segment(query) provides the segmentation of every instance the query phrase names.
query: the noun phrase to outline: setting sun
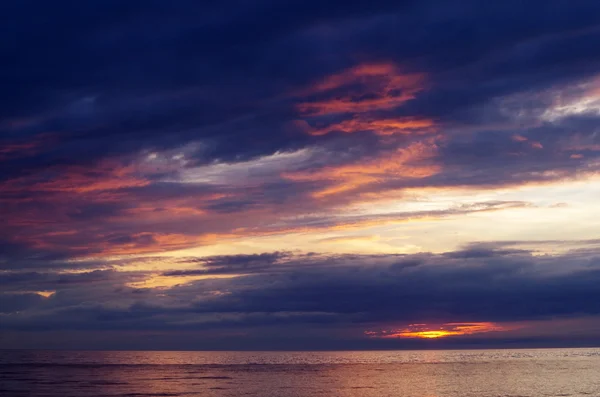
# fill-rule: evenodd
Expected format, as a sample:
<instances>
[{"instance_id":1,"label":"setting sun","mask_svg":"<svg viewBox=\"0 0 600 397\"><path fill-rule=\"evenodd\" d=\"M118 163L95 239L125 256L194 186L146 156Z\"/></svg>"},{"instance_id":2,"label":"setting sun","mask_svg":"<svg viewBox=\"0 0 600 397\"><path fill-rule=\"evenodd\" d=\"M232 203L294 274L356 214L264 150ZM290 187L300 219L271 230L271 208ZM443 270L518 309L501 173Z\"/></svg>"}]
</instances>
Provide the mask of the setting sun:
<instances>
[{"instance_id":1,"label":"setting sun","mask_svg":"<svg viewBox=\"0 0 600 397\"><path fill-rule=\"evenodd\" d=\"M409 324L406 328L390 330L372 331L366 331L365 335L374 338L383 338L387 339L394 338L413 338L434 339L452 336L470 335L474 334L498 331L505 331L510 329L490 322L483 322L479 323L456 323L434 324Z\"/></svg>"},{"instance_id":2,"label":"setting sun","mask_svg":"<svg viewBox=\"0 0 600 397\"><path fill-rule=\"evenodd\" d=\"M429 338L433 339L434 338L440 338L449 336L454 335L460 335L460 333L441 330L437 330L435 331L427 331L407 333L402 334L402 336L407 337Z\"/></svg>"}]
</instances>

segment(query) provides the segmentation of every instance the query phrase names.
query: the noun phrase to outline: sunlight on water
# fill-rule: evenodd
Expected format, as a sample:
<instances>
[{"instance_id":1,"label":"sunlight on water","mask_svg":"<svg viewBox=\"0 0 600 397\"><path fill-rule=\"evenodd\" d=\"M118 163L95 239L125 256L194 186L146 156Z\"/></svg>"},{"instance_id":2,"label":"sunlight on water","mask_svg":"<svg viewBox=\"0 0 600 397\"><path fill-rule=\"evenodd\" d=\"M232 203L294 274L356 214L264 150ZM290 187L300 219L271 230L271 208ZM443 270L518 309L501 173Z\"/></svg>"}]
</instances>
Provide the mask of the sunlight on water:
<instances>
[{"instance_id":1,"label":"sunlight on water","mask_svg":"<svg viewBox=\"0 0 600 397\"><path fill-rule=\"evenodd\" d=\"M3 397L32 396L239 396L312 396L316 395L349 397L398 396L414 397L471 396L493 397L504 396L598 396L600 392L600 349L541 349L533 350L419 351L351 352L64 352L4 351L0 359L0 393Z\"/></svg>"}]
</instances>

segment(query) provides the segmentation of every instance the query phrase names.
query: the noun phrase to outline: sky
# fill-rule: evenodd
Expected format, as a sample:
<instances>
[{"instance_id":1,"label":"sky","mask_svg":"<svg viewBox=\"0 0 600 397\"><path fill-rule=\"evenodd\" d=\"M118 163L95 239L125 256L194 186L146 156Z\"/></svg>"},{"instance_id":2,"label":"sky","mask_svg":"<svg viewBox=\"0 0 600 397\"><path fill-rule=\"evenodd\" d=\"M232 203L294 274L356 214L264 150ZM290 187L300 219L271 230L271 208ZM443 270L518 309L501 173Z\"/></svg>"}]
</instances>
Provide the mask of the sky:
<instances>
[{"instance_id":1,"label":"sky","mask_svg":"<svg viewBox=\"0 0 600 397\"><path fill-rule=\"evenodd\" d=\"M71 1L9 0L0 5L0 220L0 348L151 349L223 349L266 350L567 346L600 345L600 37L600 2L593 0L487 1L223 0L218 2L106 0Z\"/></svg>"}]
</instances>

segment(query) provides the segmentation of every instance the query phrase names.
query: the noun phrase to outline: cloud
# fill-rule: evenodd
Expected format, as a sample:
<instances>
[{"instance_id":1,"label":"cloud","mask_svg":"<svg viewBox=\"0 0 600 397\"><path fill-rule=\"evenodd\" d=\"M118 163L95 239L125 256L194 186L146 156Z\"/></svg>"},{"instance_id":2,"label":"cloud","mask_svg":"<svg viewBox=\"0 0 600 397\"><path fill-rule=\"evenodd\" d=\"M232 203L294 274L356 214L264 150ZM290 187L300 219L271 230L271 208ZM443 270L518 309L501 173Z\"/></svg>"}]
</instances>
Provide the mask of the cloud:
<instances>
[{"instance_id":1,"label":"cloud","mask_svg":"<svg viewBox=\"0 0 600 397\"><path fill-rule=\"evenodd\" d=\"M220 158L231 160L270 153L316 142L300 135L282 133L281 127L298 116L294 110L303 103L283 100L290 92L320 92L343 88L357 80L370 81L389 98L404 98L401 102L387 101L388 106L408 105L402 112L418 119L448 120L499 96L587 76L597 62L589 48L595 41L595 6L588 1L568 6L557 0L544 7L514 3L483 7L475 2L462 2L460 8L441 0L423 3L378 1L368 5L328 2L327 7L313 2L289 4L284 10L271 1L220 8L189 3L176 7L153 4L124 6L114 2L81 5L63 13L59 4L51 10L39 2L12 7L10 19L28 21L20 24L4 23L21 41L3 44L11 61L6 67L4 99L7 139L52 131L57 140L53 148L33 156L38 166L64 161L79 164L104 157L107 153L122 154L148 149L180 146L194 140L205 144L204 161ZM354 113L376 99L353 100L346 89L338 100ZM427 75L428 92L414 92L415 82ZM297 56L289 58L278 57L284 47L296 49ZM34 19L26 17L31 8L42 10ZM261 29L245 29L259 20ZM19 46L30 48L26 54L18 50ZM164 29L147 29L159 23ZM35 61L46 67L31 68ZM414 96L414 105L403 101ZM142 63L145 73L135 72ZM100 17L90 10L102 9Z\"/></svg>"},{"instance_id":2,"label":"cloud","mask_svg":"<svg viewBox=\"0 0 600 397\"><path fill-rule=\"evenodd\" d=\"M291 254L280 252L268 253L248 255L222 256L184 260L184 262L201 264L204 269L184 270L176 270L163 273L163 276L184 276L220 274L222 275L231 274L244 274L248 272L253 273L263 270L272 270L276 263L287 258Z\"/></svg>"},{"instance_id":3,"label":"cloud","mask_svg":"<svg viewBox=\"0 0 600 397\"><path fill-rule=\"evenodd\" d=\"M6 4L0 17L5 33L0 41L5 60L0 80L0 282L4 286L2 324L5 329L107 329L224 330L248 327L281 329L304 323L325 333L364 332L363 324L375 323L406 330L406 321L430 320L453 323L524 321L561 316L597 316L592 282L598 282L594 214L600 164L599 76L600 4L593 1L400 1L258 1L190 2L54 1L28 0ZM396 253L434 250L437 254L399 255L301 254L288 248L302 246L304 251L323 249ZM448 248L480 238L488 243ZM578 243L556 241L561 232ZM510 235L511 242L493 243Z\"/></svg>"},{"instance_id":4,"label":"cloud","mask_svg":"<svg viewBox=\"0 0 600 397\"><path fill-rule=\"evenodd\" d=\"M379 327L390 329L393 325L490 322L528 325L527 321L599 315L595 297L600 274L597 250L586 253L575 251L562 255L538 256L526 250L506 249L499 247L483 253L474 249L441 254L395 255L340 255L273 253L205 258L184 262L198 266L198 270L165 272L162 276L244 274L236 278L199 280L163 288L137 290L126 286L127 282L153 276L149 273L98 271L69 275L26 273L13 275L10 284L56 290L53 296L31 300L25 294L16 304L14 292L7 291L3 329L173 329L191 329L208 330L223 327L241 328L251 333L254 327L300 324L317 324L334 329L344 324L357 332ZM23 313L7 308L24 307Z\"/></svg>"},{"instance_id":5,"label":"cloud","mask_svg":"<svg viewBox=\"0 0 600 397\"><path fill-rule=\"evenodd\" d=\"M35 306L39 305L44 299L42 296L36 293L22 293L16 294L4 293L0 295L0 313L10 313L22 311Z\"/></svg>"},{"instance_id":6,"label":"cloud","mask_svg":"<svg viewBox=\"0 0 600 397\"><path fill-rule=\"evenodd\" d=\"M309 88L306 94L311 94L318 97L314 100L298 104L298 109L301 113L309 115L323 116L341 113L348 113L359 114L370 111L396 108L415 97L418 92L422 90L424 76L417 74L402 74L394 64L363 64L342 72L327 77L322 81Z\"/></svg>"},{"instance_id":7,"label":"cloud","mask_svg":"<svg viewBox=\"0 0 600 397\"><path fill-rule=\"evenodd\" d=\"M420 260L417 266L374 265L382 259L374 257L363 257L364 265L305 271L297 270L288 277L283 276L271 281L272 288L247 288L205 303L199 303L197 309L201 312L304 312L314 310L321 312L336 313L347 321L370 322L409 322L512 321L568 315L598 314L589 297L598 276L597 259L575 261L562 257L536 259L528 254L508 253L503 255L482 256L452 255L402 258L402 262ZM568 260L571 268L558 274L552 274L552 268L562 266Z\"/></svg>"}]
</instances>

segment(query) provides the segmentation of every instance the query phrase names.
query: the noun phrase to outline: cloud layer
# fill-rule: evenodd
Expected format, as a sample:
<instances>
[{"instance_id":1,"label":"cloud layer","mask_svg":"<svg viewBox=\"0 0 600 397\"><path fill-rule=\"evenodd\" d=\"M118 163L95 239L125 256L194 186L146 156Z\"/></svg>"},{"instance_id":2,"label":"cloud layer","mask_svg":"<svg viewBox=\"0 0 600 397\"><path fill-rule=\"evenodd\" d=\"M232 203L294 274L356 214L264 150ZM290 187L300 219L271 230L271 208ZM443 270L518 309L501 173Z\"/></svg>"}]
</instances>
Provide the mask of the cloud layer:
<instances>
[{"instance_id":1,"label":"cloud layer","mask_svg":"<svg viewBox=\"0 0 600 397\"><path fill-rule=\"evenodd\" d=\"M89 1L79 4L27 0L2 4L0 48L6 59L0 74L0 267L2 326L6 332L49 330L72 331L205 330L212 337L243 329L251 336L314 330L314 340L365 338L365 330L401 329L413 323L527 322L596 317L593 282L598 280L595 238L599 238L600 104L600 4L590 0L511 1L496 2L431 0L423 1L246 1L229 0L213 5L190 1L164 2ZM590 334L594 325L578 326Z\"/></svg>"}]
</instances>

